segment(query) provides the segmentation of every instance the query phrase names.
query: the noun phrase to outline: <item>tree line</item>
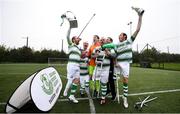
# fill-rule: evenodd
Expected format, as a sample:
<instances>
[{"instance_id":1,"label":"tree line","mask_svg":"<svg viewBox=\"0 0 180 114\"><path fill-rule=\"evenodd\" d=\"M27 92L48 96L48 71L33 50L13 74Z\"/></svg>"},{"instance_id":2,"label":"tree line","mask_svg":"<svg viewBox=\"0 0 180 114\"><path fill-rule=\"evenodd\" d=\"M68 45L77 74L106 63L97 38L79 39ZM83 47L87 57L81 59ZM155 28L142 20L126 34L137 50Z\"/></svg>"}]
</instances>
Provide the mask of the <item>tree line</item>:
<instances>
[{"instance_id":1,"label":"tree line","mask_svg":"<svg viewBox=\"0 0 180 114\"><path fill-rule=\"evenodd\" d=\"M6 46L2 45L0 45L0 63L47 63L49 57L50 58L68 58L68 55L63 51L54 50L48 49L44 49L40 51L35 51L35 50L25 46L20 48L6 48ZM176 54L162 53L161 52L156 50L157 49L153 47L153 48L144 50L140 53L133 51L133 62L135 63L139 63L143 61L148 62L154 63L167 62L176 62L180 63L180 54Z\"/></svg>"},{"instance_id":2,"label":"tree line","mask_svg":"<svg viewBox=\"0 0 180 114\"><path fill-rule=\"evenodd\" d=\"M10 49L12 48L7 48L3 45L0 45L0 63L47 63L49 57L56 58L66 58L68 57L66 53L63 51L54 50L48 49L44 49L40 51L36 51L30 48L25 46L20 48L15 49L17 48Z\"/></svg>"},{"instance_id":3,"label":"tree line","mask_svg":"<svg viewBox=\"0 0 180 114\"><path fill-rule=\"evenodd\" d=\"M169 62L180 63L180 54L174 54L166 53L162 52L162 53L155 48L153 47L150 49L146 49L144 50L140 53L139 53L135 51L133 53L133 62L138 63L142 62L143 61L153 63L162 63Z\"/></svg>"}]
</instances>

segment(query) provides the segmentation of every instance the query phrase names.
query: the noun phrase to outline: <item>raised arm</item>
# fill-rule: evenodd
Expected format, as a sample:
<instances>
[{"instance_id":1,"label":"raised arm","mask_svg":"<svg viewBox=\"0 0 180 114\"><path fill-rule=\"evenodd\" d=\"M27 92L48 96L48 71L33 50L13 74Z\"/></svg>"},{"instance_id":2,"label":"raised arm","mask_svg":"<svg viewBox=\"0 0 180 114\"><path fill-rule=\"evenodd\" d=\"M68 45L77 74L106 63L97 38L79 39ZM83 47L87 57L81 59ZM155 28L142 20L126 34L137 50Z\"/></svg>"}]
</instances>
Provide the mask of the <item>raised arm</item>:
<instances>
[{"instance_id":1,"label":"raised arm","mask_svg":"<svg viewBox=\"0 0 180 114\"><path fill-rule=\"evenodd\" d=\"M70 36L71 31L71 27L70 26L67 32L66 38L67 38L68 45L72 45L72 42Z\"/></svg>"},{"instance_id":2,"label":"raised arm","mask_svg":"<svg viewBox=\"0 0 180 114\"><path fill-rule=\"evenodd\" d=\"M106 43L108 44L104 44L100 47L102 47L102 49L108 48L111 49L115 49L116 45L113 43Z\"/></svg>"},{"instance_id":3,"label":"raised arm","mask_svg":"<svg viewBox=\"0 0 180 114\"><path fill-rule=\"evenodd\" d=\"M137 28L136 29L132 36L133 39L132 40L134 41L136 37L140 30L142 23L142 18L144 11L143 9L137 8L131 8L133 9L137 12L139 17L138 20Z\"/></svg>"},{"instance_id":4,"label":"raised arm","mask_svg":"<svg viewBox=\"0 0 180 114\"><path fill-rule=\"evenodd\" d=\"M74 14L70 11L66 11L63 15L61 15L62 20L61 27L64 22L64 18L65 19L69 22L69 26L66 37L67 39L68 45L72 45L72 42L70 37L71 29L73 28L77 28L78 26L76 18ZM70 13L71 14L71 18L69 15L66 15ZM73 16L73 17L72 18L72 16Z\"/></svg>"}]
</instances>

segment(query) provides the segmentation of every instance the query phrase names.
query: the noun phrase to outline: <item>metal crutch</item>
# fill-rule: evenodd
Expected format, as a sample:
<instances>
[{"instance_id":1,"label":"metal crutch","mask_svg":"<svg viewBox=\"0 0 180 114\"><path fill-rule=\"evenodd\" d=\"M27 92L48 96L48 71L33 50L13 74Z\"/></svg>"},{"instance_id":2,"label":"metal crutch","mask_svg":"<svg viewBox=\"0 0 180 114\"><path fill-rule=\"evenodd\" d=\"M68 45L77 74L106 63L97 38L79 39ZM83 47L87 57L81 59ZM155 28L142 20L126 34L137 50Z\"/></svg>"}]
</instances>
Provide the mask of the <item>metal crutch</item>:
<instances>
[{"instance_id":1,"label":"metal crutch","mask_svg":"<svg viewBox=\"0 0 180 114\"><path fill-rule=\"evenodd\" d=\"M155 100L157 97L151 98L151 99L149 99L150 98L150 96L147 96L142 102L141 98L139 98L140 101L138 102L136 102L134 106L137 109L141 110L143 108L143 106L148 106L146 103L150 102L151 101ZM148 99L149 99L149 100Z\"/></svg>"},{"instance_id":2,"label":"metal crutch","mask_svg":"<svg viewBox=\"0 0 180 114\"><path fill-rule=\"evenodd\" d=\"M120 104L120 100L119 89L119 78L121 77L118 76L117 69L118 66L116 66L116 74L115 72L116 80L116 92L117 90L116 95L118 103L119 104Z\"/></svg>"},{"instance_id":3,"label":"metal crutch","mask_svg":"<svg viewBox=\"0 0 180 114\"><path fill-rule=\"evenodd\" d=\"M106 55L104 54L103 53L103 57L100 63L101 65L99 72L100 71L102 71L103 63L103 61ZM98 99L100 95L100 90L98 92L98 97L97 95ZM100 79L99 81L99 86L100 84ZM100 86L99 90L100 88L101 88ZM100 78L101 78L101 77L100 76Z\"/></svg>"},{"instance_id":4,"label":"metal crutch","mask_svg":"<svg viewBox=\"0 0 180 114\"><path fill-rule=\"evenodd\" d=\"M94 87L96 87L96 85L97 81L96 83L97 70L100 71L102 71L103 63L104 57L105 59L105 54L104 54L102 59L98 60L98 58L96 58L95 62L96 60L96 64L97 62L95 69L94 79L95 83L94 82ZM101 64L100 65L100 70L97 66L97 64ZM97 97L99 97L99 91L97 94ZM99 80L99 84L100 86L100 82ZM93 90L93 94L94 96L94 92Z\"/></svg>"}]
</instances>

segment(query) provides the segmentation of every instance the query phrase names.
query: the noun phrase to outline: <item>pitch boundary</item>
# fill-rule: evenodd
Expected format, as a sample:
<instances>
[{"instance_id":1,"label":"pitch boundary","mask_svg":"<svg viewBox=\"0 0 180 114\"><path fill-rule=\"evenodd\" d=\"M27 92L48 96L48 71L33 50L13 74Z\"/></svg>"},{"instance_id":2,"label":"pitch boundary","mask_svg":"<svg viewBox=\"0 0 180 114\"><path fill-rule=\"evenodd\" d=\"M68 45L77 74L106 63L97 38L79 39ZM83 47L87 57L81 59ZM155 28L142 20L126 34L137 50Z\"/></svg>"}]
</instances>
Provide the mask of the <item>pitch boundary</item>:
<instances>
[{"instance_id":1,"label":"pitch boundary","mask_svg":"<svg viewBox=\"0 0 180 114\"><path fill-rule=\"evenodd\" d=\"M128 96L136 96L141 95L154 94L165 93L178 92L180 91L180 89L175 89L171 90L167 90L157 91L148 92L136 93L128 94ZM58 102L62 102L69 101L68 99L58 99ZM78 100L88 100L88 97L84 97L86 98L75 98ZM119 95L121 97L124 95ZM95 99L95 98L94 97L94 99Z\"/></svg>"},{"instance_id":2,"label":"pitch boundary","mask_svg":"<svg viewBox=\"0 0 180 114\"><path fill-rule=\"evenodd\" d=\"M167 90L155 91L149 92L135 93L130 94L127 96L136 96L141 95L154 94L166 93L179 92L180 90L180 89L175 89L171 90ZM57 102L63 102L70 101L68 99L58 99ZM87 97L83 98L77 98L77 100L89 100L89 98ZM0 102L0 105L6 105L6 102ZM118 95L121 97L122 97L122 95ZM92 110L91 114L93 112ZM60 97L62 97L61 95ZM94 97L94 99L95 99L95 98Z\"/></svg>"}]
</instances>

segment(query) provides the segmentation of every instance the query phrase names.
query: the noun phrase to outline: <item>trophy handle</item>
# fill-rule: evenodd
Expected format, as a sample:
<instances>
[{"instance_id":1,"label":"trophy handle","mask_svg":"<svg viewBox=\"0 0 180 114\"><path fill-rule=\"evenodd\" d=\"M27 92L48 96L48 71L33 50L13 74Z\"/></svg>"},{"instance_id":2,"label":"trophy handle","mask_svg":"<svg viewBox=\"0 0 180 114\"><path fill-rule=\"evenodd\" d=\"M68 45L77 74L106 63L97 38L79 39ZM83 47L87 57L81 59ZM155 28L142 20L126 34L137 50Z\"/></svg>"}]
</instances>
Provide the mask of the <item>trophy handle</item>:
<instances>
[{"instance_id":1,"label":"trophy handle","mask_svg":"<svg viewBox=\"0 0 180 114\"><path fill-rule=\"evenodd\" d=\"M69 11L66 11L65 13L61 15L62 22L60 26L62 26L64 22L64 19L67 19L69 21L70 27L71 28L77 28L78 27L78 23L76 17L73 12ZM70 14L72 15L69 15Z\"/></svg>"}]
</instances>

